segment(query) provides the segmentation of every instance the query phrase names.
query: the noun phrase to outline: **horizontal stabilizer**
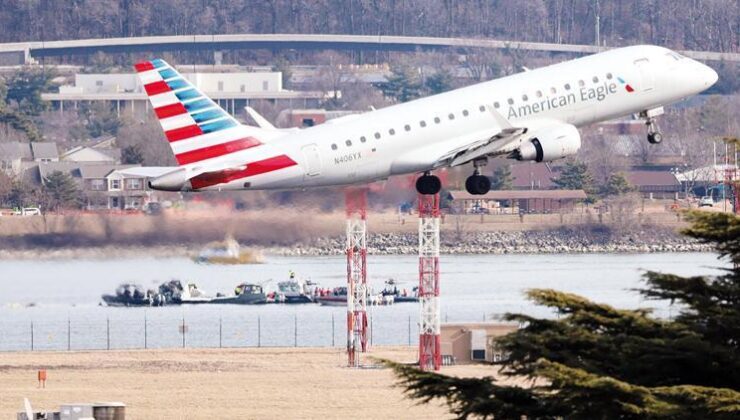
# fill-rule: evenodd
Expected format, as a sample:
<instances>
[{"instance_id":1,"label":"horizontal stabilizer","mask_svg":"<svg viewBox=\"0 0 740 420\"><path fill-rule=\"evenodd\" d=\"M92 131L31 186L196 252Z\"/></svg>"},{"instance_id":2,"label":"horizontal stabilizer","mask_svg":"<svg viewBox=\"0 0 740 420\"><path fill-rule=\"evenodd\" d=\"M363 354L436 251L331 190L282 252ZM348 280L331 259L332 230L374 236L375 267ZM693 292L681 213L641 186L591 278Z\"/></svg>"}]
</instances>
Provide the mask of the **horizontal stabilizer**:
<instances>
[{"instance_id":1,"label":"horizontal stabilizer","mask_svg":"<svg viewBox=\"0 0 740 420\"><path fill-rule=\"evenodd\" d=\"M274 130L277 128L272 124L255 110L249 106L245 106L245 110L248 114L260 128L270 130Z\"/></svg>"},{"instance_id":2,"label":"horizontal stabilizer","mask_svg":"<svg viewBox=\"0 0 740 420\"><path fill-rule=\"evenodd\" d=\"M154 178L162 176L171 173L181 168L178 167L132 167L130 168L122 169L115 171L118 173L125 176L132 177L141 177Z\"/></svg>"}]
</instances>

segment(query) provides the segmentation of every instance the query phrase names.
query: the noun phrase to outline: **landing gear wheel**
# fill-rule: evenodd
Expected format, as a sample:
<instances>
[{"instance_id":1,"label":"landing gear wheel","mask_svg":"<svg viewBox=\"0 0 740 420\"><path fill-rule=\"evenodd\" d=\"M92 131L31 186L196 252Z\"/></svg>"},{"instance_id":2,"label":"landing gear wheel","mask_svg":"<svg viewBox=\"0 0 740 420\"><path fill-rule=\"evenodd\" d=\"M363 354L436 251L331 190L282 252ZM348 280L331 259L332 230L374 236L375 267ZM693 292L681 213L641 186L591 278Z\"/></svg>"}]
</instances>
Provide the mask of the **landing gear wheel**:
<instances>
[{"instance_id":1,"label":"landing gear wheel","mask_svg":"<svg viewBox=\"0 0 740 420\"><path fill-rule=\"evenodd\" d=\"M432 175L423 175L417 179L416 184L416 189L418 193L426 195L433 195L439 193L441 189L441 183L440 179L436 176Z\"/></svg>"},{"instance_id":2,"label":"landing gear wheel","mask_svg":"<svg viewBox=\"0 0 740 420\"><path fill-rule=\"evenodd\" d=\"M652 144L659 144L662 142L663 138L661 133L659 132L651 132L653 133L648 133L647 138L649 143Z\"/></svg>"},{"instance_id":3,"label":"landing gear wheel","mask_svg":"<svg viewBox=\"0 0 740 420\"><path fill-rule=\"evenodd\" d=\"M473 195L483 195L489 192L491 188L491 183L489 178L485 176L479 175L473 175L468 177L466 181L466 188L467 192Z\"/></svg>"}]
</instances>

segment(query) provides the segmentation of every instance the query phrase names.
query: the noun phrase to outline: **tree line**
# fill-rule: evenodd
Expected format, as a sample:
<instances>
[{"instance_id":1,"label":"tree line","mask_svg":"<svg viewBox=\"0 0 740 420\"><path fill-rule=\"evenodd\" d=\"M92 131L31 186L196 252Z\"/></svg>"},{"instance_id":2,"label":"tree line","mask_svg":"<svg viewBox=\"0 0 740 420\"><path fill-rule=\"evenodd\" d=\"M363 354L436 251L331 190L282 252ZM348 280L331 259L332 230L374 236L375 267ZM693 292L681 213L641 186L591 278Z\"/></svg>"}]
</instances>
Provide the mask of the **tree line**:
<instances>
[{"instance_id":1,"label":"tree line","mask_svg":"<svg viewBox=\"0 0 740 420\"><path fill-rule=\"evenodd\" d=\"M493 38L560 43L595 44L614 46L641 43L652 43L680 49L737 51L740 22L740 6L735 0L673 0L669 2L654 0L530 0L523 2L504 0L187 0L72 0L61 2L50 0L7 0L0 9L0 42L8 42L130 36L242 33L319 33Z\"/></svg>"}]
</instances>

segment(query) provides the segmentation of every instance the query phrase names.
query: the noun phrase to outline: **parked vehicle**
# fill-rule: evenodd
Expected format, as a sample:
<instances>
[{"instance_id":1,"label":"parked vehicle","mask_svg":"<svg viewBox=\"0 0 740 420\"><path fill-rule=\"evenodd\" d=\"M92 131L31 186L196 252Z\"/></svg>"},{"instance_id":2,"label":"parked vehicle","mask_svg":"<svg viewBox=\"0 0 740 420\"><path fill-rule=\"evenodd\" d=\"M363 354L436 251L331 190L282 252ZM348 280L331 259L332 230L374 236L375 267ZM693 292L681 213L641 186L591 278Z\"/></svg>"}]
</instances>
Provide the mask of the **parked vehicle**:
<instances>
[{"instance_id":1,"label":"parked vehicle","mask_svg":"<svg viewBox=\"0 0 740 420\"><path fill-rule=\"evenodd\" d=\"M698 207L710 206L708 207L713 207L714 201L712 197L710 196L705 196L701 198L698 205L700 206Z\"/></svg>"},{"instance_id":2,"label":"parked vehicle","mask_svg":"<svg viewBox=\"0 0 740 420\"><path fill-rule=\"evenodd\" d=\"M11 215L18 216L34 216L41 215L41 210L37 207L28 207L24 208L14 209L14 210Z\"/></svg>"}]
</instances>

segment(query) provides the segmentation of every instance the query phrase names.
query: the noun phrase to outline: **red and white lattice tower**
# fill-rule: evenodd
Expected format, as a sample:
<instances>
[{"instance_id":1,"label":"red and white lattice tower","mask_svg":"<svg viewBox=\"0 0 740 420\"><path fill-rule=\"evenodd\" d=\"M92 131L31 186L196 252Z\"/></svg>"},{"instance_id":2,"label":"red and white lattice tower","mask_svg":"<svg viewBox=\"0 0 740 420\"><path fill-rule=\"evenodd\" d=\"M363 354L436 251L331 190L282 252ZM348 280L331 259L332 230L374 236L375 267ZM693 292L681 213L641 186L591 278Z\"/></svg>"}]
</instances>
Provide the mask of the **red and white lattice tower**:
<instances>
[{"instance_id":1,"label":"red and white lattice tower","mask_svg":"<svg viewBox=\"0 0 740 420\"><path fill-rule=\"evenodd\" d=\"M440 219L439 194L431 195L418 194L419 210L419 284L420 320L419 355L420 370L439 370L441 363L440 318L439 295L439 257L440 235Z\"/></svg>"},{"instance_id":2,"label":"red and white lattice tower","mask_svg":"<svg viewBox=\"0 0 740 420\"><path fill-rule=\"evenodd\" d=\"M366 223L367 189L346 189L345 198L347 221L346 237L347 275L347 349L349 366L360 366L359 353L367 351L367 336L368 322L366 306L367 300L367 272Z\"/></svg>"}]
</instances>

